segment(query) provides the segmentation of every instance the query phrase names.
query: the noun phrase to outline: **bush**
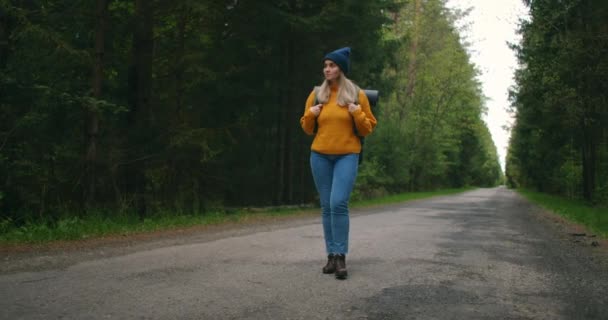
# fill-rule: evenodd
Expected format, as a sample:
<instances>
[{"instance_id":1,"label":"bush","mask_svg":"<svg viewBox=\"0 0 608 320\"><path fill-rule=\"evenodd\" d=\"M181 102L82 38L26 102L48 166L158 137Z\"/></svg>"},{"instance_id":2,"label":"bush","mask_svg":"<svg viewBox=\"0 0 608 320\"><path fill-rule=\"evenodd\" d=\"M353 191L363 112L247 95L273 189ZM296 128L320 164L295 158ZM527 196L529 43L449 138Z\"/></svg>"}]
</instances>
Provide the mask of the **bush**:
<instances>
[{"instance_id":1,"label":"bush","mask_svg":"<svg viewBox=\"0 0 608 320\"><path fill-rule=\"evenodd\" d=\"M359 169L356 185L351 196L352 200L356 201L375 198L385 196L389 194L384 186L388 184L389 178L383 175L383 171L378 163L374 158L373 160L363 162Z\"/></svg>"}]
</instances>

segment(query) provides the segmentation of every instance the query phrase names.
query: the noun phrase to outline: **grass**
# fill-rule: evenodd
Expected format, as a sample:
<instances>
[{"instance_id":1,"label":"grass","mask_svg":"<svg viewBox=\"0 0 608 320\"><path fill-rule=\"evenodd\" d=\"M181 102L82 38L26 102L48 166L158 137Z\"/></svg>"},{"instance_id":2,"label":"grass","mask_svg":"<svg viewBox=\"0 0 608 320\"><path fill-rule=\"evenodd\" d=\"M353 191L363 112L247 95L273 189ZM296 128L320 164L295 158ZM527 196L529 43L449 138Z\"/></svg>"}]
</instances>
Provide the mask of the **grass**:
<instances>
[{"instance_id":1,"label":"grass","mask_svg":"<svg viewBox=\"0 0 608 320\"><path fill-rule=\"evenodd\" d=\"M519 193L532 202L561 216L571 221L582 224L594 232L606 238L608 237L608 208L604 207L593 207L581 201L573 200L557 196L542 193L525 189L516 189Z\"/></svg>"},{"instance_id":2,"label":"grass","mask_svg":"<svg viewBox=\"0 0 608 320\"><path fill-rule=\"evenodd\" d=\"M202 214L183 214L165 213L151 216L142 220L134 214L118 214L98 213L89 215L85 217L67 217L54 222L50 221L41 221L29 222L17 227L11 220L0 220L0 245L35 244L42 244L62 240L80 240L107 236L128 235L165 230L171 230L196 226L215 225L231 223L244 223L285 216L305 215L316 214L319 209L301 208L270 208L254 212L245 209L227 212L210 212ZM359 201L351 203L352 208L404 202L420 199L463 192L473 188L463 188L461 189L449 189L431 192L418 192L393 195L371 200Z\"/></svg>"},{"instance_id":3,"label":"grass","mask_svg":"<svg viewBox=\"0 0 608 320\"><path fill-rule=\"evenodd\" d=\"M274 210L265 212L253 213L244 211L231 213L213 212L196 215L192 214L171 214L167 213L154 215L142 220L134 214L128 215L104 214L94 214L82 218L76 217L63 218L55 222L47 221L28 222L21 226L17 227L11 225L10 221L0 221L0 244L40 244L60 240L80 240L107 236L130 235L165 230L170 230L197 226L214 225L245 222L254 219L261 219L296 213L295 210Z\"/></svg>"}]
</instances>

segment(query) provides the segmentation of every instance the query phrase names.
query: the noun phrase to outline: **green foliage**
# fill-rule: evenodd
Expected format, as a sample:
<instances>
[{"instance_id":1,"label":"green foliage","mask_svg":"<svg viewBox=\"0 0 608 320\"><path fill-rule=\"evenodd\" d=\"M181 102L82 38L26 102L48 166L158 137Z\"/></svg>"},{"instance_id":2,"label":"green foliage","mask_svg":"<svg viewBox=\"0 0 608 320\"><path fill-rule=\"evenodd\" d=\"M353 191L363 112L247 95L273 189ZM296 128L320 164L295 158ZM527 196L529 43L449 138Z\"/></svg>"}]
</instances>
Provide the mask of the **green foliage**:
<instances>
[{"instance_id":1,"label":"green foliage","mask_svg":"<svg viewBox=\"0 0 608 320\"><path fill-rule=\"evenodd\" d=\"M359 169L357 177L357 182L350 199L355 201L382 197L388 195L388 191L384 188L390 183L388 176L382 174L382 169L376 159L371 159L373 160L363 162Z\"/></svg>"},{"instance_id":2,"label":"green foliage","mask_svg":"<svg viewBox=\"0 0 608 320\"><path fill-rule=\"evenodd\" d=\"M0 145L0 209L2 228L15 227L22 235L56 233L65 238L78 237L70 230L82 228L82 220L114 218L109 212L135 212L140 222L160 213L196 214L224 206L310 203L316 195L309 167L310 139L297 127L306 98L313 86L322 82L322 55L341 46L353 47L351 78L363 87L379 89L382 96L376 111L380 123L375 133L367 139L366 157L353 198L362 199L391 193L473 185L494 185L501 175L494 146L481 118L484 109L476 74L453 23L456 18L439 0L417 1L424 7L414 11L416 1L377 0L249 1L194 1L190 0L134 2L109 1L106 8L98 8L94 2L81 0L0 2Z\"/></svg>"},{"instance_id":3,"label":"green foliage","mask_svg":"<svg viewBox=\"0 0 608 320\"><path fill-rule=\"evenodd\" d=\"M521 29L523 43L516 47L521 66L516 77L517 85L511 95L513 109L516 113L516 122L513 128L507 161L507 175L510 186L532 188L542 191L566 196L573 199L581 199L601 205L606 203L605 195L608 157L604 147L608 142L605 128L608 127L607 83L601 80L608 70L608 64L605 58L608 53L608 38L601 36L608 29L608 4L604 1L577 1L573 0L557 4L545 1L530 2L531 21L522 22Z\"/></svg>"},{"instance_id":4,"label":"green foliage","mask_svg":"<svg viewBox=\"0 0 608 320\"><path fill-rule=\"evenodd\" d=\"M409 1L398 12L399 22L386 32L385 39L389 39L394 49L393 64L388 66L384 73L385 81L391 84L391 90L381 101L381 108L378 113L379 126L367 145L378 169L373 173L382 177L383 188L392 192L426 190L444 187L459 187L468 185L493 186L500 182L501 172L495 147L485 124L481 119L484 108L480 85L475 78L477 74L455 29L454 22L459 17L446 9L441 1ZM360 183L369 184L366 178ZM370 189L377 188L371 183Z\"/></svg>"}]
</instances>

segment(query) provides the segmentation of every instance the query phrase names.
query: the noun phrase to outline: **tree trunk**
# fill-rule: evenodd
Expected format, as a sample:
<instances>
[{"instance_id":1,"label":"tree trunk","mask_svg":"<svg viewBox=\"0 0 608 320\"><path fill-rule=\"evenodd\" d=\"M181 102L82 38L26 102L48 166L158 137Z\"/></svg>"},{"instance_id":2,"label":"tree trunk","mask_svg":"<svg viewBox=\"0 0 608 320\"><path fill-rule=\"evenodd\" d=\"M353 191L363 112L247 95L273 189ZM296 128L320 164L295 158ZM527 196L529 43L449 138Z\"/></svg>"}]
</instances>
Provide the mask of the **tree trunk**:
<instances>
[{"instance_id":1,"label":"tree trunk","mask_svg":"<svg viewBox=\"0 0 608 320\"><path fill-rule=\"evenodd\" d=\"M580 92L583 99L583 111L582 125L583 143L582 147L583 173L583 195L585 200L590 202L594 200L596 185L596 171L598 156L598 143L600 138L601 130L599 126L600 120L600 114L596 109L596 98L597 93L595 86L597 82L590 73L590 71L586 71L581 78ZM594 29L592 16L593 16L590 2L585 2L579 8L579 18L582 30L584 34L582 38L582 44L584 48L593 48L595 44L588 39L595 37L596 31ZM591 66L597 65L600 61L585 59L586 63L589 64L587 70L592 69Z\"/></svg>"},{"instance_id":2,"label":"tree trunk","mask_svg":"<svg viewBox=\"0 0 608 320\"><path fill-rule=\"evenodd\" d=\"M596 172L595 167L597 156L597 147L595 143L595 138L593 132L593 128L585 127L583 129L582 163L583 175L583 196L586 201L592 201L594 196L595 186L595 180Z\"/></svg>"},{"instance_id":3,"label":"tree trunk","mask_svg":"<svg viewBox=\"0 0 608 320\"><path fill-rule=\"evenodd\" d=\"M135 93L135 116L136 125L146 128L150 125L151 107L152 63L153 41L152 8L149 0L136 0L136 9L135 13L136 17L135 26L133 63L135 68L136 83L137 89Z\"/></svg>"},{"instance_id":4,"label":"tree trunk","mask_svg":"<svg viewBox=\"0 0 608 320\"><path fill-rule=\"evenodd\" d=\"M416 79L416 73L417 55L420 36L419 33L420 33L421 7L421 0L415 0L415 4L413 24L413 28L412 41L409 52L408 56L408 82L406 88L406 101L409 101L413 97Z\"/></svg>"},{"instance_id":5,"label":"tree trunk","mask_svg":"<svg viewBox=\"0 0 608 320\"><path fill-rule=\"evenodd\" d=\"M8 13L0 11L0 70L5 69L7 63L9 51L9 38L10 30Z\"/></svg>"},{"instance_id":6,"label":"tree trunk","mask_svg":"<svg viewBox=\"0 0 608 320\"><path fill-rule=\"evenodd\" d=\"M145 198L145 191L146 183L145 179L146 159L150 157L146 154L150 133L152 72L153 32L152 11L151 0L135 0L135 26L133 42L133 50L130 74L130 111L128 117L128 121L130 128L129 162L127 183L129 193L133 196L135 208L140 216L145 216L147 212L147 202Z\"/></svg>"},{"instance_id":7,"label":"tree trunk","mask_svg":"<svg viewBox=\"0 0 608 320\"><path fill-rule=\"evenodd\" d=\"M186 29L188 13L186 6L182 6L179 11L177 19L177 27L178 31L177 38L178 43L176 60L175 75L176 96L175 98L177 119L180 126L185 120L183 106L183 102L184 88L183 84L184 66Z\"/></svg>"},{"instance_id":8,"label":"tree trunk","mask_svg":"<svg viewBox=\"0 0 608 320\"><path fill-rule=\"evenodd\" d=\"M418 47L420 36L420 23L422 12L422 5L421 0L415 0L414 6L413 28L411 38L411 45L409 49L408 56L407 83L404 95L398 91L397 95L403 97L402 99L397 99L402 106L397 109L398 118L400 126L404 126L408 115L408 108L411 108L411 103L413 100L414 90L416 82L417 60ZM410 190L415 190L417 182L420 172L417 168L413 168L410 177ZM413 138L412 153L416 155L420 137L417 131ZM413 167L417 167L414 164Z\"/></svg>"},{"instance_id":9,"label":"tree trunk","mask_svg":"<svg viewBox=\"0 0 608 320\"><path fill-rule=\"evenodd\" d=\"M279 93L279 106L277 114L278 115L277 128L277 146L276 164L275 168L277 169L276 176L274 204L277 205L282 203L284 192L284 185L286 172L285 171L285 155L287 152L287 128L290 124L287 120L286 114L288 113L287 108L289 100L288 95L289 97L288 89L286 89L281 86ZM289 63L288 60L287 50L281 50L281 55L280 66L285 66ZM283 45L281 49L285 49L287 45ZM286 78L288 79L290 75L287 73Z\"/></svg>"},{"instance_id":10,"label":"tree trunk","mask_svg":"<svg viewBox=\"0 0 608 320\"><path fill-rule=\"evenodd\" d=\"M285 190L285 196L283 201L289 203L293 203L294 195L294 177L296 174L295 170L294 157L295 142L294 135L297 123L296 106L298 105L296 101L296 86L297 84L295 74L296 62L295 45L294 40L291 36L287 45L287 55L288 59L287 66L288 78L288 93L286 109L286 123L288 124L286 130L286 152L285 157L286 161Z\"/></svg>"},{"instance_id":11,"label":"tree trunk","mask_svg":"<svg viewBox=\"0 0 608 320\"><path fill-rule=\"evenodd\" d=\"M97 158L97 149L99 129L99 112L97 106L94 105L89 107L86 116L86 135L87 147L85 165L86 188L84 189L85 193L85 208L93 205L96 199L96 186L97 180L96 176ZM104 66L103 64L104 58L105 29L107 21L107 14L108 0L97 0L95 17L96 18L94 56L92 83L92 90L93 98L97 100L101 99L104 74Z\"/></svg>"}]
</instances>

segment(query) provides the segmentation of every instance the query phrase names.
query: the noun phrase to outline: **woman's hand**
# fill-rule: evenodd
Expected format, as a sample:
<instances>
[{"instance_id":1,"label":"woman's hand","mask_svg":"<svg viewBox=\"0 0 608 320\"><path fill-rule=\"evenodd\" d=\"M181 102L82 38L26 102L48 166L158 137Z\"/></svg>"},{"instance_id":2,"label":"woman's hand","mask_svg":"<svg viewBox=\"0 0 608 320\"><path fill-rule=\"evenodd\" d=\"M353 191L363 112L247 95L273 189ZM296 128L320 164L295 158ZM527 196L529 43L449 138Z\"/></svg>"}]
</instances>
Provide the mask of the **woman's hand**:
<instances>
[{"instance_id":1,"label":"woman's hand","mask_svg":"<svg viewBox=\"0 0 608 320\"><path fill-rule=\"evenodd\" d=\"M321 111L323 106L322 104L318 104L318 105L313 106L309 109L311 113L313 113L315 116L316 118L320 113Z\"/></svg>"},{"instance_id":2,"label":"woman's hand","mask_svg":"<svg viewBox=\"0 0 608 320\"><path fill-rule=\"evenodd\" d=\"M351 114L356 111L360 109L360 105L354 104L355 103L350 103L348 106L348 110Z\"/></svg>"}]
</instances>

